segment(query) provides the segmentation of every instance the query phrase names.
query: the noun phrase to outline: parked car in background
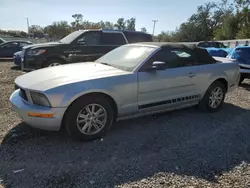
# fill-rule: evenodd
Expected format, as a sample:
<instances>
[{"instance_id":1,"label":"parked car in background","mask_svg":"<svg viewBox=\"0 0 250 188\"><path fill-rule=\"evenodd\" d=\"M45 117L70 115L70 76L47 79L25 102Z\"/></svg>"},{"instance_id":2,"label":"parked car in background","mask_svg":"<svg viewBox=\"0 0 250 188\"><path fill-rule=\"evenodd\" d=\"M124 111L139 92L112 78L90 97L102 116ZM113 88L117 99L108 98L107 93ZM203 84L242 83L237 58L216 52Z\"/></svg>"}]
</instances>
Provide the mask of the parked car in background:
<instances>
[{"instance_id":1,"label":"parked car in background","mask_svg":"<svg viewBox=\"0 0 250 188\"><path fill-rule=\"evenodd\" d=\"M223 49L211 47L207 48L205 48L211 56L220 57L225 57L229 54Z\"/></svg>"},{"instance_id":2,"label":"parked car in background","mask_svg":"<svg viewBox=\"0 0 250 188\"><path fill-rule=\"evenodd\" d=\"M21 57L22 51L17 51L19 52L14 53L13 57L13 61L16 66L21 66Z\"/></svg>"},{"instance_id":3,"label":"parked car in background","mask_svg":"<svg viewBox=\"0 0 250 188\"><path fill-rule=\"evenodd\" d=\"M233 48L230 48L224 45L223 43L215 41L202 41L198 43L197 46L202 48L206 48L207 50L210 54L210 55L218 57L225 57L231 52Z\"/></svg>"},{"instance_id":4,"label":"parked car in background","mask_svg":"<svg viewBox=\"0 0 250 188\"><path fill-rule=\"evenodd\" d=\"M32 43L28 41L10 41L0 44L0 57L13 57L14 53L20 51L21 51L24 46L31 45Z\"/></svg>"},{"instance_id":5,"label":"parked car in background","mask_svg":"<svg viewBox=\"0 0 250 188\"><path fill-rule=\"evenodd\" d=\"M212 48L210 47L217 48L226 48L228 47L223 44L223 43L215 41L200 41L197 45L198 47L207 48Z\"/></svg>"},{"instance_id":6,"label":"parked car in background","mask_svg":"<svg viewBox=\"0 0 250 188\"><path fill-rule=\"evenodd\" d=\"M234 59L239 63L241 75L240 82L241 83L243 82L245 78L250 78L250 46L238 46L226 57L229 58Z\"/></svg>"},{"instance_id":7,"label":"parked car in background","mask_svg":"<svg viewBox=\"0 0 250 188\"><path fill-rule=\"evenodd\" d=\"M79 30L72 33L68 35L62 39L58 42L54 42L39 44L37 44L24 48L23 53L23 70L31 70L38 69L50 66L55 66L68 63L79 62L93 61L97 59L108 52L122 45L130 43L143 42L148 42L152 41L152 35L146 33L133 31L106 30L101 29L99 30Z\"/></svg>"},{"instance_id":8,"label":"parked car in background","mask_svg":"<svg viewBox=\"0 0 250 188\"><path fill-rule=\"evenodd\" d=\"M0 44L4 43L5 42L6 42L4 39L0 38Z\"/></svg>"},{"instance_id":9,"label":"parked car in background","mask_svg":"<svg viewBox=\"0 0 250 188\"><path fill-rule=\"evenodd\" d=\"M26 123L34 127L49 130L58 130L64 125L69 134L76 139L85 140L92 140L103 136L110 128L114 121L129 118L165 111L183 108L196 105L209 112L216 112L221 109L226 93L231 91L237 86L240 74L238 64L225 58L213 59L205 49L178 44L162 43L139 43L124 45L113 50L100 58L94 62L78 63L46 68L30 72L16 78L15 82L17 90L13 92L10 98L13 108L22 118Z\"/></svg>"}]
</instances>

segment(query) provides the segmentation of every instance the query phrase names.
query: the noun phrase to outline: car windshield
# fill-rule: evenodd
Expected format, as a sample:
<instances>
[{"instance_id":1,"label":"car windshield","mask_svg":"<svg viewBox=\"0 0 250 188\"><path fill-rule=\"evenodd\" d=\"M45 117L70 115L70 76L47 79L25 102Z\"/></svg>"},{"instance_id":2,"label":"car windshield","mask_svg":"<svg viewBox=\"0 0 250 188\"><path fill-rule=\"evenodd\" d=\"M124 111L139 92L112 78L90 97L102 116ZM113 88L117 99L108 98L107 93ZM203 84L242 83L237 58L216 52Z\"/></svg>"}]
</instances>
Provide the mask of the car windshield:
<instances>
[{"instance_id":1,"label":"car windshield","mask_svg":"<svg viewBox=\"0 0 250 188\"><path fill-rule=\"evenodd\" d=\"M144 60L157 48L152 47L140 46L132 45L128 45L130 46L125 45L117 48L108 53L95 61L95 62L100 63L111 66L127 71L132 71Z\"/></svg>"},{"instance_id":2,"label":"car windshield","mask_svg":"<svg viewBox=\"0 0 250 188\"><path fill-rule=\"evenodd\" d=\"M68 44L72 43L74 40L82 34L83 34L83 31L81 30L73 32L72 33L66 36L59 41L59 42L63 43Z\"/></svg>"}]
</instances>

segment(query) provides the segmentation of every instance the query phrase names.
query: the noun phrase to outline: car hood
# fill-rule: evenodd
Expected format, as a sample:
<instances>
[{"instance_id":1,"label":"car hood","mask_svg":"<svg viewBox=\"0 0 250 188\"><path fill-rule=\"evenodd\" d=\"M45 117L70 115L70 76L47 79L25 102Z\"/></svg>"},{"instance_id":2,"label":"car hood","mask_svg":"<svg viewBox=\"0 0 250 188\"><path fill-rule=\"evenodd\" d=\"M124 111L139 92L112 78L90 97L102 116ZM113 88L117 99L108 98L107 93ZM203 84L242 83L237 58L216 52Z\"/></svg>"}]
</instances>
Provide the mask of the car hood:
<instances>
[{"instance_id":1,"label":"car hood","mask_svg":"<svg viewBox=\"0 0 250 188\"><path fill-rule=\"evenodd\" d=\"M114 76L128 74L130 73L113 67L97 63L91 62L87 62L85 63L77 63L52 67L45 68L30 72L16 78L15 84L22 88L27 89L39 91L45 91L55 87L67 84L96 79L101 78Z\"/></svg>"},{"instance_id":2,"label":"car hood","mask_svg":"<svg viewBox=\"0 0 250 188\"><path fill-rule=\"evenodd\" d=\"M22 48L26 50L27 49L34 48L38 48L49 47L63 45L63 43L55 42L50 42L46 43L34 44L25 46Z\"/></svg>"}]
</instances>

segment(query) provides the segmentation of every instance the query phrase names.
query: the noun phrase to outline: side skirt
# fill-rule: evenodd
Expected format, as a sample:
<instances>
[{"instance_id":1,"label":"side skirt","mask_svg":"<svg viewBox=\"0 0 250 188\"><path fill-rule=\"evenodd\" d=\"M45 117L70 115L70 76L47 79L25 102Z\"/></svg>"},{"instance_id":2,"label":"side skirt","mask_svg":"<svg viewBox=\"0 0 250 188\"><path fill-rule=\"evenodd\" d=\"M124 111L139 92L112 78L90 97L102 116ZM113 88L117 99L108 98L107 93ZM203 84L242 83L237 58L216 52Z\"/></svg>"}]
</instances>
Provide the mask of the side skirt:
<instances>
[{"instance_id":1,"label":"side skirt","mask_svg":"<svg viewBox=\"0 0 250 188\"><path fill-rule=\"evenodd\" d=\"M197 102L194 102L187 104L182 105L173 107L169 107L165 109L160 110L156 110L151 112L140 113L133 115L117 118L116 121L126 120L128 119L132 119L145 116L151 115L155 114L160 113L171 111L172 111L185 108L191 107L196 105L200 102L199 101L195 101Z\"/></svg>"}]
</instances>

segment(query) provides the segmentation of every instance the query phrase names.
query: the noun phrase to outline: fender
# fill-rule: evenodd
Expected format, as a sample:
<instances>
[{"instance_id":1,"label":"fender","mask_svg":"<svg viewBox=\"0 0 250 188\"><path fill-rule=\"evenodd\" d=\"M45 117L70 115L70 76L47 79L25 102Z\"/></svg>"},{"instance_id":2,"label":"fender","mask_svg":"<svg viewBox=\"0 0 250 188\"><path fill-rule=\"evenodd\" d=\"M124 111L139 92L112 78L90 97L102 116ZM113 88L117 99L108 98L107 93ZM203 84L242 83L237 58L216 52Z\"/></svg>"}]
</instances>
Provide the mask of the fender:
<instances>
[{"instance_id":1,"label":"fender","mask_svg":"<svg viewBox=\"0 0 250 188\"><path fill-rule=\"evenodd\" d=\"M102 93L109 96L117 103L116 97L114 96L110 93L105 90L98 89L95 89L91 90L87 90L80 93L79 93L68 100L68 102L64 104L64 106L68 106L67 107L71 105L74 101L80 97L81 97L88 94L95 93Z\"/></svg>"}]
</instances>

